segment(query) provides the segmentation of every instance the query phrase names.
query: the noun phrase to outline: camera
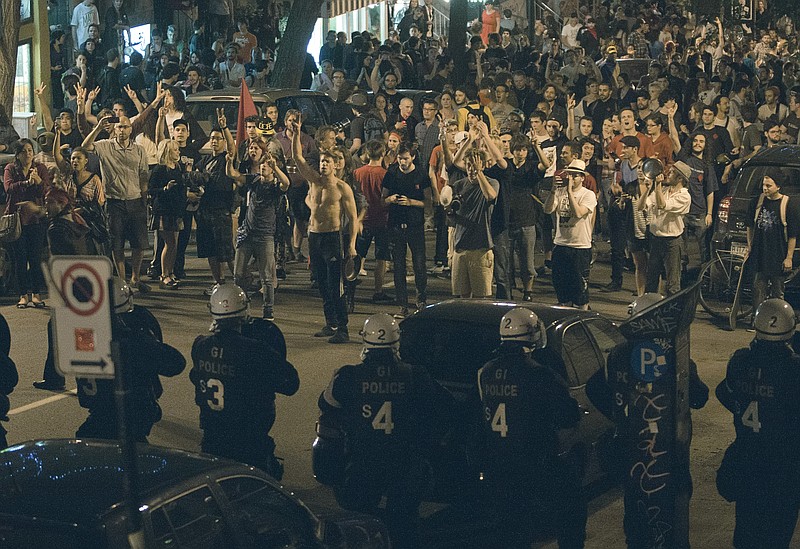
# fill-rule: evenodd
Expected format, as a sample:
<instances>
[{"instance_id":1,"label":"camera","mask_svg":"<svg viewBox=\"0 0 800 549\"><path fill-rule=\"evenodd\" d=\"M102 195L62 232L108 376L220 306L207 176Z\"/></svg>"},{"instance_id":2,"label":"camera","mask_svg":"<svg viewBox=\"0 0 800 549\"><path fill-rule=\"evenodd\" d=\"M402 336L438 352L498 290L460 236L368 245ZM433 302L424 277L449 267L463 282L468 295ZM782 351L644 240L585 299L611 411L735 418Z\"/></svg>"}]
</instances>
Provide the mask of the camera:
<instances>
[{"instance_id":1,"label":"camera","mask_svg":"<svg viewBox=\"0 0 800 549\"><path fill-rule=\"evenodd\" d=\"M459 195L454 195L450 204L449 209L452 213L455 213L459 211L462 205L462 197Z\"/></svg>"},{"instance_id":2,"label":"camera","mask_svg":"<svg viewBox=\"0 0 800 549\"><path fill-rule=\"evenodd\" d=\"M340 132L344 132L350 127L351 123L352 122L348 119L346 118L342 120L333 124L332 125L338 134Z\"/></svg>"},{"instance_id":3,"label":"camera","mask_svg":"<svg viewBox=\"0 0 800 549\"><path fill-rule=\"evenodd\" d=\"M290 157L286 159L285 164L285 170L287 174L294 174L298 172L298 170L295 159Z\"/></svg>"}]
</instances>

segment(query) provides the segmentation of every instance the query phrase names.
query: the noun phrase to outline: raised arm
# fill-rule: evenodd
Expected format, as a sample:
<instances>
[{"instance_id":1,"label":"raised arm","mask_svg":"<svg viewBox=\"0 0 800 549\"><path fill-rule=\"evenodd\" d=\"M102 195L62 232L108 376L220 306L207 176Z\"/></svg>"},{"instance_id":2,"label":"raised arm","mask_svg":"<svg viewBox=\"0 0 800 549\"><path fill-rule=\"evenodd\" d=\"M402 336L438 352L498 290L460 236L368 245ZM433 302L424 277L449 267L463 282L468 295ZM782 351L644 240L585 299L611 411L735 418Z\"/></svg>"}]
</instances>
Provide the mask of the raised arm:
<instances>
[{"instance_id":1,"label":"raised arm","mask_svg":"<svg viewBox=\"0 0 800 549\"><path fill-rule=\"evenodd\" d=\"M268 153L266 161L275 173L276 177L277 177L280 190L284 192L287 191L290 185L290 181L288 177L279 166L274 156Z\"/></svg>"},{"instance_id":2,"label":"raised arm","mask_svg":"<svg viewBox=\"0 0 800 549\"><path fill-rule=\"evenodd\" d=\"M110 115L102 118L99 122L85 138L82 144L83 147L89 150L94 150L94 142L96 138L99 133L109 122L112 117Z\"/></svg>"},{"instance_id":3,"label":"raised arm","mask_svg":"<svg viewBox=\"0 0 800 549\"><path fill-rule=\"evenodd\" d=\"M379 75L379 67L380 61L376 60L373 68L369 77L368 82L373 92L373 94L377 94L380 88Z\"/></svg>"},{"instance_id":4,"label":"raised arm","mask_svg":"<svg viewBox=\"0 0 800 549\"><path fill-rule=\"evenodd\" d=\"M228 151L226 154L226 175L235 181L237 187L243 186L246 180L246 176L234 167L235 153Z\"/></svg>"},{"instance_id":5,"label":"raised arm","mask_svg":"<svg viewBox=\"0 0 800 549\"><path fill-rule=\"evenodd\" d=\"M507 169L508 164L502 153L490 135L487 125L483 121L479 121L477 126L489 151L498 166L502 169Z\"/></svg>"},{"instance_id":6,"label":"raised arm","mask_svg":"<svg viewBox=\"0 0 800 549\"><path fill-rule=\"evenodd\" d=\"M38 87L34 89L34 90L39 106L42 117L42 122L46 131L51 131L54 127L54 121L52 117L52 113L49 105L45 102L43 93L47 86L47 85L43 83Z\"/></svg>"},{"instance_id":7,"label":"raised arm","mask_svg":"<svg viewBox=\"0 0 800 549\"><path fill-rule=\"evenodd\" d=\"M236 146L235 141L229 128L228 128L226 116L224 112L224 108L217 108L217 117L219 126L222 130L224 134L226 142L227 151L236 153Z\"/></svg>"},{"instance_id":8,"label":"raised arm","mask_svg":"<svg viewBox=\"0 0 800 549\"><path fill-rule=\"evenodd\" d=\"M53 149L52 154L59 170L64 174L68 174L71 170L69 163L64 158L61 149L61 133L60 128L56 128L54 134Z\"/></svg>"},{"instance_id":9,"label":"raised arm","mask_svg":"<svg viewBox=\"0 0 800 549\"><path fill-rule=\"evenodd\" d=\"M308 165L303 155L302 146L300 136L300 122L296 120L289 123L290 128L292 132L292 154L296 163L298 170L307 181L314 183L319 183L321 178L320 174L318 172Z\"/></svg>"},{"instance_id":10,"label":"raised arm","mask_svg":"<svg viewBox=\"0 0 800 549\"><path fill-rule=\"evenodd\" d=\"M138 113L142 113L145 108L138 96L135 90L130 87L130 85L126 85L124 89L125 92L136 108ZM161 83L160 80L157 84L157 98L161 91Z\"/></svg>"},{"instance_id":11,"label":"raised arm","mask_svg":"<svg viewBox=\"0 0 800 549\"><path fill-rule=\"evenodd\" d=\"M479 170L478 170L476 175L481 191L488 202L495 200L497 196L497 192L492 186L489 182L483 171L483 167L482 162Z\"/></svg>"},{"instance_id":12,"label":"raised arm","mask_svg":"<svg viewBox=\"0 0 800 549\"><path fill-rule=\"evenodd\" d=\"M574 113L576 104L574 94L567 94L567 137L570 139L574 139L577 132L575 125L575 117Z\"/></svg>"}]
</instances>

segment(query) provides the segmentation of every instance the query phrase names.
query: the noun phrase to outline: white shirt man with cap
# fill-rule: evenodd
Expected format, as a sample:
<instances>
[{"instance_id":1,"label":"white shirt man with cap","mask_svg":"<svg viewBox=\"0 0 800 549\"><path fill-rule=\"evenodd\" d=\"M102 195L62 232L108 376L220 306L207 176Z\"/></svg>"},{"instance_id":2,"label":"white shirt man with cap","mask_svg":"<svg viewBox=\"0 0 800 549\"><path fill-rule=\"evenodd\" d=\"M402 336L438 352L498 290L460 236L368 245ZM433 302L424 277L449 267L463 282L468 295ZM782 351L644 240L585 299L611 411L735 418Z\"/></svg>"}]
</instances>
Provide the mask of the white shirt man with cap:
<instances>
[{"instance_id":1,"label":"white shirt man with cap","mask_svg":"<svg viewBox=\"0 0 800 549\"><path fill-rule=\"evenodd\" d=\"M665 274L663 295L669 295L680 290L681 255L680 246L684 228L684 217L689 211L691 204L691 197L686 187L691 176L691 168L684 161L678 161L669 168L666 174L661 174L656 177L648 192L637 200L637 207L641 210L647 210L650 221L650 254L648 260L648 270L645 292L658 292L659 278L663 269Z\"/></svg>"},{"instance_id":2,"label":"white shirt man with cap","mask_svg":"<svg viewBox=\"0 0 800 549\"><path fill-rule=\"evenodd\" d=\"M591 261L592 241L592 214L597 204L596 194L582 185L586 176L585 162L576 158L563 170L566 177L566 185L555 187L544 207L546 215L556 213L555 218L556 227L552 260L552 278L559 304L588 310L588 278Z\"/></svg>"}]
</instances>

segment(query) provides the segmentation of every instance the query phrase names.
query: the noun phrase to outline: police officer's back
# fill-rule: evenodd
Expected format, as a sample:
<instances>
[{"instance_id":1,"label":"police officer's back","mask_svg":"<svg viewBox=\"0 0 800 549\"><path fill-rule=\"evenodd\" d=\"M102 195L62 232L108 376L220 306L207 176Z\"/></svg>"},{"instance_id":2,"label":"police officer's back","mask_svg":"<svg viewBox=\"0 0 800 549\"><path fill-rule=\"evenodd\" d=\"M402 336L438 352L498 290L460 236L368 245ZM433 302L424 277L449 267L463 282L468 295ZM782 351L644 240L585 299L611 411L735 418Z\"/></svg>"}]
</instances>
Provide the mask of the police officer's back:
<instances>
[{"instance_id":1,"label":"police officer's back","mask_svg":"<svg viewBox=\"0 0 800 549\"><path fill-rule=\"evenodd\" d=\"M485 478L493 492L502 519L510 523L503 531L505 545L509 547L530 547L532 537L537 533L531 529L535 521L531 515L538 506L545 510L555 526L560 547L582 547L585 538L586 504L582 494L582 481L578 469L572 468L558 457L558 430L576 426L580 418L578 403L569 395L565 385L549 370L534 361L529 352L546 345L546 327L531 310L519 307L511 310L502 318L500 327L501 345L498 357L487 363L478 371L478 384L486 428L484 468Z\"/></svg>"},{"instance_id":2,"label":"police officer's back","mask_svg":"<svg viewBox=\"0 0 800 549\"><path fill-rule=\"evenodd\" d=\"M726 452L717 475L717 486L722 496L736 503L736 526L733 545L738 548L763 547L777 548L788 547L797 521L800 502L800 436L797 429L800 413L797 401L800 390L800 359L787 344L795 331L795 317L791 306L782 299L767 299L759 305L754 320L756 337L749 347L737 350L729 361L726 376L716 389L717 398L733 415L736 438Z\"/></svg>"},{"instance_id":3,"label":"police officer's back","mask_svg":"<svg viewBox=\"0 0 800 549\"><path fill-rule=\"evenodd\" d=\"M115 336L120 346L121 366L126 385L130 392L130 411L129 424L137 441L145 442L154 424L161 419L161 409L157 401L163 391L159 376L174 377L185 369L185 360L180 352L156 339L155 335L162 335L156 319L143 307L134 308L131 288L123 281L117 278L114 282L115 300ZM76 437L114 439L118 438L116 409L113 379L76 378L80 406L89 409L89 416L76 433Z\"/></svg>"},{"instance_id":4,"label":"police officer's back","mask_svg":"<svg viewBox=\"0 0 800 549\"><path fill-rule=\"evenodd\" d=\"M371 512L375 511L382 495L387 495L387 521L395 547L413 547L418 504L426 477L425 456L431 444L448 430L453 406L453 397L429 376L423 367L403 363L398 356L400 334L397 322L389 315L383 313L369 316L362 332L364 345L361 364L344 366L335 372L330 383L318 399L322 416L320 421L338 425L346 434L346 444L344 476L335 486L337 501L345 508Z\"/></svg>"},{"instance_id":5,"label":"police officer's back","mask_svg":"<svg viewBox=\"0 0 800 549\"><path fill-rule=\"evenodd\" d=\"M241 461L260 468L279 480L283 470L274 457L274 443L269 434L275 420L275 394L294 395L299 387L299 378L296 370L281 354L263 341L245 337L241 332L247 317L248 304L246 295L236 284L216 285L210 300L209 308L216 323L216 330L212 335L200 336L195 340L192 350L193 367L190 373L190 378L195 387L195 402L200 409L200 424L204 434L201 446L203 451Z\"/></svg>"}]
</instances>

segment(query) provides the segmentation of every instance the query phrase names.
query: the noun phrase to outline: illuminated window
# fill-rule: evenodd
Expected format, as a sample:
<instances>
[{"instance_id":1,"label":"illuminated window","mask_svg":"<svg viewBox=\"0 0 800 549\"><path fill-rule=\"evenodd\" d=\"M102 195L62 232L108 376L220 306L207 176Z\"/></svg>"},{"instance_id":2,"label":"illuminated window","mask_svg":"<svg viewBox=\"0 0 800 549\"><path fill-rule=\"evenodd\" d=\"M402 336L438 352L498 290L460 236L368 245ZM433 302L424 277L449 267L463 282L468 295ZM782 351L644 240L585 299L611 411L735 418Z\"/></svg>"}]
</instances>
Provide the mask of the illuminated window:
<instances>
[{"instance_id":1,"label":"illuminated window","mask_svg":"<svg viewBox=\"0 0 800 549\"><path fill-rule=\"evenodd\" d=\"M13 106L13 112L17 113L24 112L30 112L33 110L32 105L33 85L32 78L32 47L31 42L25 42L18 45L16 75L15 80Z\"/></svg>"}]
</instances>

